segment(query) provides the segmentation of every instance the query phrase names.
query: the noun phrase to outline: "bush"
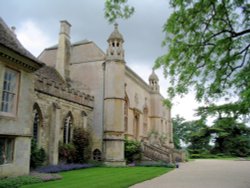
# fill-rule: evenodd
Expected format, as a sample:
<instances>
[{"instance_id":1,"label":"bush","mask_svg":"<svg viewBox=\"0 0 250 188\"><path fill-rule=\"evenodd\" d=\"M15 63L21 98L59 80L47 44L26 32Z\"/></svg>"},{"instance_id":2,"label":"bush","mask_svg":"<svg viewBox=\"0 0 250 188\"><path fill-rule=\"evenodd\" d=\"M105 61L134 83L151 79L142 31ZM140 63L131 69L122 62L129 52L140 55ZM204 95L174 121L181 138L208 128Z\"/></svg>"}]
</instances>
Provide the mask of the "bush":
<instances>
[{"instance_id":1,"label":"bush","mask_svg":"<svg viewBox=\"0 0 250 188\"><path fill-rule=\"evenodd\" d=\"M73 163L76 159L76 150L74 145L72 144L63 144L59 143L59 158L60 162L67 163Z\"/></svg>"},{"instance_id":2,"label":"bush","mask_svg":"<svg viewBox=\"0 0 250 188\"><path fill-rule=\"evenodd\" d=\"M140 161L142 157L141 143L137 141L125 139L125 158L127 162L127 163L131 163L136 161Z\"/></svg>"},{"instance_id":3,"label":"bush","mask_svg":"<svg viewBox=\"0 0 250 188\"><path fill-rule=\"evenodd\" d=\"M42 148L38 148L37 144L32 138L31 143L31 148L30 163L30 167L32 168L36 168L43 165L43 164L46 159L46 154L44 149Z\"/></svg>"},{"instance_id":4,"label":"bush","mask_svg":"<svg viewBox=\"0 0 250 188\"><path fill-rule=\"evenodd\" d=\"M37 177L27 176L18 176L20 177L15 177L3 179L1 179L0 184L0 188L18 188L24 185L36 183L39 183L43 181L41 179Z\"/></svg>"},{"instance_id":5,"label":"bush","mask_svg":"<svg viewBox=\"0 0 250 188\"><path fill-rule=\"evenodd\" d=\"M79 169L95 167L95 165L91 164L62 164L58 165L51 165L38 168L36 171L42 173L56 173L64 171L74 170Z\"/></svg>"},{"instance_id":6,"label":"bush","mask_svg":"<svg viewBox=\"0 0 250 188\"><path fill-rule=\"evenodd\" d=\"M91 157L90 139L90 135L89 132L88 132L82 128L78 128L80 127L76 128L75 127L73 134L73 143L76 150L76 155L75 162L78 163L83 163L88 161Z\"/></svg>"}]
</instances>

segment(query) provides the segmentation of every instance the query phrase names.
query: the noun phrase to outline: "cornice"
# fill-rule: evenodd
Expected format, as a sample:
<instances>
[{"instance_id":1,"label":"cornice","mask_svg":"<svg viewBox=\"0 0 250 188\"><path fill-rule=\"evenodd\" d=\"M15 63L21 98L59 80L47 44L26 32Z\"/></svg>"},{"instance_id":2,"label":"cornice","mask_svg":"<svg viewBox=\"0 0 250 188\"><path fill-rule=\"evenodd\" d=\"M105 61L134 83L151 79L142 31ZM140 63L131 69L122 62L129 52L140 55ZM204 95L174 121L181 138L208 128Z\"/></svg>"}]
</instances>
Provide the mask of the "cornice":
<instances>
[{"instance_id":1,"label":"cornice","mask_svg":"<svg viewBox=\"0 0 250 188\"><path fill-rule=\"evenodd\" d=\"M7 61L7 62L16 66L28 72L33 72L37 70L43 66L45 64L38 62L36 62L15 52L4 46L0 46L0 57L3 61Z\"/></svg>"}]
</instances>

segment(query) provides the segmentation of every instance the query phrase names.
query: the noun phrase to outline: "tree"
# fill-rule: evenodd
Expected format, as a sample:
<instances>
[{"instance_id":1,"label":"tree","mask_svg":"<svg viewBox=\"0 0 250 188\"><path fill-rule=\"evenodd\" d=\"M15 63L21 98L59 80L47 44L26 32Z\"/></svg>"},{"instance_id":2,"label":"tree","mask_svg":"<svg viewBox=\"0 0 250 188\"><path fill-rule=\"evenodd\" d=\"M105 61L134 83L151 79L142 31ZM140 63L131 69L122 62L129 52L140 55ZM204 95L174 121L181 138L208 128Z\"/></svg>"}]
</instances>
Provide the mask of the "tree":
<instances>
[{"instance_id":1,"label":"tree","mask_svg":"<svg viewBox=\"0 0 250 188\"><path fill-rule=\"evenodd\" d=\"M203 120L191 121L185 121L185 119L177 115L176 117L172 119L173 124L174 140L175 147L180 149L181 147L180 143L183 142L184 144L190 146L187 148L194 150L194 149L201 150L201 149L206 150L209 148L210 135L208 131L208 128Z\"/></svg>"},{"instance_id":2,"label":"tree","mask_svg":"<svg viewBox=\"0 0 250 188\"><path fill-rule=\"evenodd\" d=\"M232 155L236 156L245 157L249 155L250 153L250 130L245 124L237 122L234 118L228 117L219 117L214 123L214 124L210 129L210 134L215 134L214 143L215 143L214 147L212 151L214 153L222 153L228 155Z\"/></svg>"},{"instance_id":3,"label":"tree","mask_svg":"<svg viewBox=\"0 0 250 188\"><path fill-rule=\"evenodd\" d=\"M164 55L158 58L155 64L155 68L163 67L165 76L170 79L171 85L168 90L171 97L188 93L192 85L195 90L197 101L203 101L210 102L214 99L223 97L228 98L234 93L240 98L235 104L239 109L244 108L244 113L249 113L250 109L250 49L250 5L249 0L171 0L170 4L174 11L165 24L163 31L166 35L162 45L168 47L168 52ZM127 1L123 0L106 0L106 2L112 2L114 6L106 4L106 12L111 12L105 16L114 19L120 17L126 18L134 12L130 12L118 5L127 5ZM110 10L119 10L117 17L113 16L116 12Z\"/></svg>"},{"instance_id":4,"label":"tree","mask_svg":"<svg viewBox=\"0 0 250 188\"><path fill-rule=\"evenodd\" d=\"M105 18L107 18L110 23L114 22L117 18L124 18L126 19L130 17L134 12L134 7L132 7L127 4L127 0L106 0L105 3Z\"/></svg>"}]
</instances>

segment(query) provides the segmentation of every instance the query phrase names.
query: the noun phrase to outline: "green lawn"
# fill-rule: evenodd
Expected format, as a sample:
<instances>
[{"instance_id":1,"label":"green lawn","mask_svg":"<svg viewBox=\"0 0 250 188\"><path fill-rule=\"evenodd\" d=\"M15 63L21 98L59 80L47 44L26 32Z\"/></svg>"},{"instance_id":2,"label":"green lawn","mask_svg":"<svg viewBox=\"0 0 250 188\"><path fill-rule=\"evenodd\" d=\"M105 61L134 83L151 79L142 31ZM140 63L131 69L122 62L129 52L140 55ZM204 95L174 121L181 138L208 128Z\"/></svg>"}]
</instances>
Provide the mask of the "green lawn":
<instances>
[{"instance_id":1,"label":"green lawn","mask_svg":"<svg viewBox=\"0 0 250 188\"><path fill-rule=\"evenodd\" d=\"M59 173L63 176L63 180L52 181L44 183L40 183L23 186L22 188L68 188L107 188L105 187L112 188L120 188L124 187L125 188L137 183L156 177L168 172L173 169L162 167L131 167L123 168L100 167L96 168L92 168Z\"/></svg>"}]
</instances>

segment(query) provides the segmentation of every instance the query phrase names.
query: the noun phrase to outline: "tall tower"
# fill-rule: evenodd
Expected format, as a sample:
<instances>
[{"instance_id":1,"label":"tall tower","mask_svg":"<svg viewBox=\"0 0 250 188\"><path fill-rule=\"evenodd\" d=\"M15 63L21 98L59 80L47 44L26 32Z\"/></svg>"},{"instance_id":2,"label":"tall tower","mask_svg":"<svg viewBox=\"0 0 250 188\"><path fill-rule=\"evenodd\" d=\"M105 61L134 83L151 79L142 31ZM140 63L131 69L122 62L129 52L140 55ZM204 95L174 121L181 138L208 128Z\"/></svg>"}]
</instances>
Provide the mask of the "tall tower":
<instances>
[{"instance_id":1,"label":"tall tower","mask_svg":"<svg viewBox=\"0 0 250 188\"><path fill-rule=\"evenodd\" d=\"M155 74L154 69L149 77L149 85L151 89L151 101L150 99L151 107L151 130L152 130L156 131L160 133L161 120L162 112L162 107L161 109L162 103L161 96L159 90L160 89L159 86L158 82L159 80L158 76Z\"/></svg>"},{"instance_id":2,"label":"tall tower","mask_svg":"<svg viewBox=\"0 0 250 188\"><path fill-rule=\"evenodd\" d=\"M107 164L116 166L125 165L124 156L124 101L125 67L124 55L123 42L124 42L123 37L118 30L118 24L115 24L114 30L109 37L107 41L109 45L107 50L104 74L104 122L104 135L103 139L104 143L104 157Z\"/></svg>"},{"instance_id":3,"label":"tall tower","mask_svg":"<svg viewBox=\"0 0 250 188\"><path fill-rule=\"evenodd\" d=\"M151 75L149 77L149 84L152 91L152 92L157 93L159 93L159 86L158 82L159 80L157 75L155 73L153 68Z\"/></svg>"}]
</instances>

